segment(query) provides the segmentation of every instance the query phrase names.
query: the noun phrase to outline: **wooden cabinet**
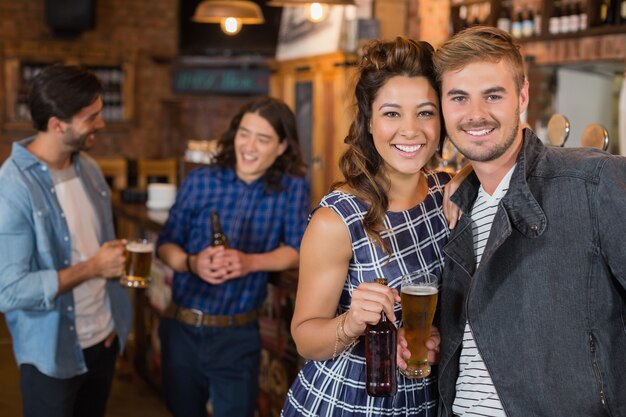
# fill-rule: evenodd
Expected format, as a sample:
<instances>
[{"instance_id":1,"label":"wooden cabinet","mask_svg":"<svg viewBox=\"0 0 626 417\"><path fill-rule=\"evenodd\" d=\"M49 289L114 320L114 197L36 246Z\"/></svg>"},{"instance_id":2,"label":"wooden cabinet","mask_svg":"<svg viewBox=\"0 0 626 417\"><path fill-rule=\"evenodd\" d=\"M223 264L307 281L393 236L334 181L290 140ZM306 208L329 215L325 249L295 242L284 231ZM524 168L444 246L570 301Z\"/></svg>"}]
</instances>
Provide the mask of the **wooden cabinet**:
<instances>
[{"instance_id":1,"label":"wooden cabinet","mask_svg":"<svg viewBox=\"0 0 626 417\"><path fill-rule=\"evenodd\" d=\"M134 118L134 107L135 53L122 52L102 54L68 50L59 47L55 44L51 44L49 49L23 42L15 45L5 45L3 60L3 80L4 100L1 119L4 130L25 130L30 129L28 102L29 89L33 79L42 69L51 64L60 63L82 66L94 72L102 82L104 91L102 97L104 105L102 114L109 127L122 127L131 123Z\"/></svg>"},{"instance_id":2,"label":"wooden cabinet","mask_svg":"<svg viewBox=\"0 0 626 417\"><path fill-rule=\"evenodd\" d=\"M284 61L274 61L269 63L272 73L270 80L270 95L283 99L296 113L301 145L308 166L308 177L311 183L312 197L312 204L316 204L328 191L331 184L342 178L338 165L338 161L345 148L344 142L353 116L353 97L355 65L357 60L356 55L338 52L330 54Z\"/></svg>"}]
</instances>

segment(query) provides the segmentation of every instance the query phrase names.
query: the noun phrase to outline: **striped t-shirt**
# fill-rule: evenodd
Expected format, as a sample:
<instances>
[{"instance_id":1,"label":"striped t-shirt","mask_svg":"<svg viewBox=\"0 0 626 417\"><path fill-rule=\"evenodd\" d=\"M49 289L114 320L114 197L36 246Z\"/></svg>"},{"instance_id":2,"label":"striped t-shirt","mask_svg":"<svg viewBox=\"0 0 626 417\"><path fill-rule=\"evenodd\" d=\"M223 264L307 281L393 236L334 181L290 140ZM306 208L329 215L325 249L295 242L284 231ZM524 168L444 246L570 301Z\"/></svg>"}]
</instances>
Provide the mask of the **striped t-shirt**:
<instances>
[{"instance_id":1,"label":"striped t-shirt","mask_svg":"<svg viewBox=\"0 0 626 417\"><path fill-rule=\"evenodd\" d=\"M461 416L506 416L498 395L479 351L476 346L469 323L466 322L459 365L459 374L456 384L456 395L453 405L453 414ZM500 202L508 190L511 177L515 166L505 175L491 197L481 186L471 211L472 227L474 246L474 253L477 270L490 234L492 224Z\"/></svg>"}]
</instances>

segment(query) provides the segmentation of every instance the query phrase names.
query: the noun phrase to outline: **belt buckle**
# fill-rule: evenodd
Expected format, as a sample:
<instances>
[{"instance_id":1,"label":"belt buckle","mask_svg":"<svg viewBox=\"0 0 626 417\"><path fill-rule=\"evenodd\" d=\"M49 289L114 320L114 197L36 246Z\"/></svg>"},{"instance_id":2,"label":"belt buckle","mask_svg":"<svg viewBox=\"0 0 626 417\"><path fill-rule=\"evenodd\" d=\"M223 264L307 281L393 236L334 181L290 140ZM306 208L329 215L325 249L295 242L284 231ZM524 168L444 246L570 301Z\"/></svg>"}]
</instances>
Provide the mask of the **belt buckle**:
<instances>
[{"instance_id":1,"label":"belt buckle","mask_svg":"<svg viewBox=\"0 0 626 417\"><path fill-rule=\"evenodd\" d=\"M203 322L203 317L204 313L201 310L192 308L188 310L193 314L195 321L195 323L192 323L193 326L198 327L202 326Z\"/></svg>"}]
</instances>

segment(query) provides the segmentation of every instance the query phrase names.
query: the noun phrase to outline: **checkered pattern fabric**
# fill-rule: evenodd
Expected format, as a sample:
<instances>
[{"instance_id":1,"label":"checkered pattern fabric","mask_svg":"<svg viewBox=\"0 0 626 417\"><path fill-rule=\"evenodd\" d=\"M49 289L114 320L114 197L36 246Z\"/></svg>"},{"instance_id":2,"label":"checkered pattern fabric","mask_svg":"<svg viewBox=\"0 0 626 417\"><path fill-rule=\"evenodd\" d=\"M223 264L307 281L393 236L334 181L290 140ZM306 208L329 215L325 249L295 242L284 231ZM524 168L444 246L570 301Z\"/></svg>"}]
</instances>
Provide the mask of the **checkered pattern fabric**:
<instances>
[{"instance_id":1,"label":"checkered pattern fabric","mask_svg":"<svg viewBox=\"0 0 626 417\"><path fill-rule=\"evenodd\" d=\"M392 247L390 256L367 237L362 224L368 205L349 194L339 191L332 192L323 199L318 207L328 207L337 213L345 223L351 236L353 254L340 300L339 313L349 309L352 292L361 282L371 282L377 277L387 277L390 287L400 290L401 276L409 272L425 269L440 275L443 264L443 247L447 241L449 232L442 210L443 186L449 179L449 174L431 172L427 175L430 192L422 203L406 211L386 213L385 224L388 231L381 235ZM427 417L436 415L438 399L435 377L420 379L407 379L398 372L398 391L394 397L369 397L365 389L365 361L363 341L361 337L358 343L333 360L307 362L295 380L288 394L282 413L284 417L299 416L414 416ZM396 304L396 317L401 320L400 304Z\"/></svg>"},{"instance_id":2,"label":"checkered pattern fabric","mask_svg":"<svg viewBox=\"0 0 626 417\"><path fill-rule=\"evenodd\" d=\"M306 226L310 200L309 186L304 178L284 175L281 181L282 191L268 191L260 179L248 184L239 179L232 169L210 166L197 169L189 173L177 194L176 201L159 236L157 246L168 242L175 243L189 253L197 253L211 244L212 235L210 212L218 211L224 233L227 235L230 247L245 253L268 253L283 244L299 250L300 242ZM172 295L175 303L181 307L198 309L211 315L232 315L247 312L259 308L266 296L267 272L257 272L216 285L209 284L198 277L185 272L178 272L174 274Z\"/></svg>"}]
</instances>

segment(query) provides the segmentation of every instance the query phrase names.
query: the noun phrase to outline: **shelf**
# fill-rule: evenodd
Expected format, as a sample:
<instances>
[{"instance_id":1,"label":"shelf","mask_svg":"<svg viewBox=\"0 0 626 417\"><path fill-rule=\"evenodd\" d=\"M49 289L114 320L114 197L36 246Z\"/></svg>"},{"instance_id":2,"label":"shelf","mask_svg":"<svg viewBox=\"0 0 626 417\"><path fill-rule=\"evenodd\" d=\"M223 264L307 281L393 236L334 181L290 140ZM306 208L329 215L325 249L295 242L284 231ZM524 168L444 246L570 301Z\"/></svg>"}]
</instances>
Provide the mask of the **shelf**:
<instances>
[{"instance_id":1,"label":"shelf","mask_svg":"<svg viewBox=\"0 0 626 417\"><path fill-rule=\"evenodd\" d=\"M583 38L608 35L621 34L626 35L626 26L605 26L601 27L591 27L584 31L566 33L551 35L552 34L518 38L514 39L519 43L540 42L568 39L579 39Z\"/></svg>"},{"instance_id":2,"label":"shelf","mask_svg":"<svg viewBox=\"0 0 626 417\"><path fill-rule=\"evenodd\" d=\"M84 54L61 56L56 54L44 55L37 59L33 59L29 50L23 50L15 46L10 49L5 49L2 67L3 104L0 119L4 131L32 131L28 108L28 92L33 79L45 67L56 62L62 62L66 64L84 66L97 75L103 86L102 100L104 105L102 113L108 130L117 131L125 131L130 129L134 122L134 84L136 61L136 54L130 53L114 62L108 59L99 60L99 56Z\"/></svg>"}]
</instances>

